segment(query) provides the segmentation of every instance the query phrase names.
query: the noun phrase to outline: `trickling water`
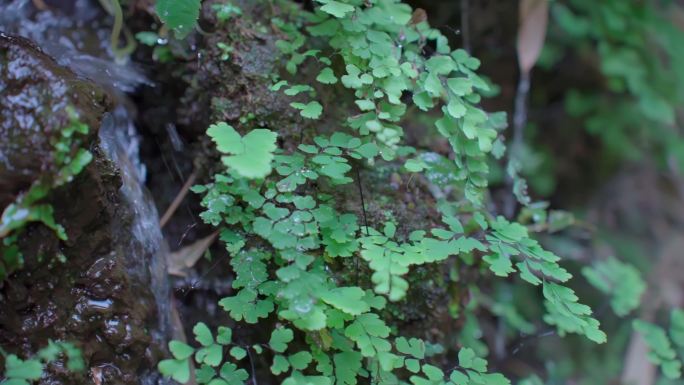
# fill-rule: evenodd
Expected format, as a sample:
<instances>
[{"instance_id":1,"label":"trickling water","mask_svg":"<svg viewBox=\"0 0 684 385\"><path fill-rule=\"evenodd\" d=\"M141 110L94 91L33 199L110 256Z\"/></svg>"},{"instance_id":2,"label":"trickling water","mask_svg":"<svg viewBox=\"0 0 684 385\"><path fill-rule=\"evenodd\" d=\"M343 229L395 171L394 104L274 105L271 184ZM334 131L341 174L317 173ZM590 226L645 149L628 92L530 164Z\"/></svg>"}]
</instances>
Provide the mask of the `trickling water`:
<instances>
[{"instance_id":1,"label":"trickling water","mask_svg":"<svg viewBox=\"0 0 684 385\"><path fill-rule=\"evenodd\" d=\"M159 224L159 216L152 199L144 188L146 170L139 157L139 146L140 140L130 115L124 107L120 105L113 112L105 116L99 135L101 146L108 156L121 169L122 184L121 191L133 214L133 221L128 225L134 237L123 234L125 238L130 239L130 244L126 246L127 252L127 266L131 274L146 280L148 273L151 280L150 288L156 300L159 315L158 324L160 334L167 335L170 322L170 295L166 272L166 265L165 261L167 250ZM114 224L115 228L121 224ZM117 228L112 230L117 233Z\"/></svg>"},{"instance_id":2,"label":"trickling water","mask_svg":"<svg viewBox=\"0 0 684 385\"><path fill-rule=\"evenodd\" d=\"M157 330L153 330L153 336L159 344L169 338L171 321L170 287L167 277L166 255L168 250L159 225L159 216L153 201L149 194L144 188L146 170L139 157L139 146L140 140L130 115L124 107L120 105L104 118L99 134L101 145L108 157L116 163L121 171L122 181L121 192L133 215L132 221L127 228L134 236L118 230L122 227L126 228L126 224L114 223L111 231L122 238L122 251L126 256L127 268L130 274L139 278L141 282L150 282L149 288L154 296L157 307ZM156 374L152 373L140 379L142 385L162 384L165 379L159 379Z\"/></svg>"},{"instance_id":3,"label":"trickling water","mask_svg":"<svg viewBox=\"0 0 684 385\"><path fill-rule=\"evenodd\" d=\"M113 87L124 92L132 92L140 84L152 85L132 62L121 66L114 61L109 42L110 27L102 22L108 18L103 16L102 10L97 7L94 2L86 0L64 1L55 10L38 12L30 0L15 0L3 5L0 0L0 27L3 31L28 38L36 43L62 66L68 67L78 74L106 87Z\"/></svg>"}]
</instances>

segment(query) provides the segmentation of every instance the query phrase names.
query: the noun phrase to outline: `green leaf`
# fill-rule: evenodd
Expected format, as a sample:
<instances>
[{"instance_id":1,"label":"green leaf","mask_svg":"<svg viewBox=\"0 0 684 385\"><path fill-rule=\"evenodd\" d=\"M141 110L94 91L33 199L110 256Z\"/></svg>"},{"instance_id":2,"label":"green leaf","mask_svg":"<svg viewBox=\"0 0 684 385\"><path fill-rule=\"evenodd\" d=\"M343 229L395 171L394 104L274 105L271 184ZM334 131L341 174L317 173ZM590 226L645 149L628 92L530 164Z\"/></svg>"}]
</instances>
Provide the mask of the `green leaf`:
<instances>
[{"instance_id":1,"label":"green leaf","mask_svg":"<svg viewBox=\"0 0 684 385\"><path fill-rule=\"evenodd\" d=\"M370 111L375 110L376 107L374 102L368 99L360 99L355 101L355 104L363 111Z\"/></svg>"},{"instance_id":2,"label":"green leaf","mask_svg":"<svg viewBox=\"0 0 684 385\"><path fill-rule=\"evenodd\" d=\"M491 221L491 226L494 231L496 236L502 240L508 242L517 242L523 239L528 237L527 229L523 226L517 223L512 223L505 220L502 216L498 216L495 221Z\"/></svg>"},{"instance_id":3,"label":"green leaf","mask_svg":"<svg viewBox=\"0 0 684 385\"><path fill-rule=\"evenodd\" d=\"M319 9L338 18L343 18L349 13L354 11L354 7L350 5L342 3L338 1L332 0L326 0L324 5Z\"/></svg>"},{"instance_id":4,"label":"green leaf","mask_svg":"<svg viewBox=\"0 0 684 385\"><path fill-rule=\"evenodd\" d=\"M8 355L6 359L6 368L4 374L4 376L8 378L32 380L40 379L43 372L43 364L39 361L34 359L24 360L19 359L16 355Z\"/></svg>"},{"instance_id":5,"label":"green leaf","mask_svg":"<svg viewBox=\"0 0 684 385\"><path fill-rule=\"evenodd\" d=\"M642 295L646 289L646 285L637 269L631 265L620 261L614 258L610 258L606 260L597 262L592 266L583 268L582 273L593 286L611 297L611 306L617 315L621 316L625 316L640 305L640 300Z\"/></svg>"},{"instance_id":6,"label":"green leaf","mask_svg":"<svg viewBox=\"0 0 684 385\"><path fill-rule=\"evenodd\" d=\"M363 356L357 352L351 351L347 352L336 353L333 357L335 368L335 376L338 381L337 384L348 385L355 385L357 382L357 377L362 368L362 362Z\"/></svg>"},{"instance_id":7,"label":"green leaf","mask_svg":"<svg viewBox=\"0 0 684 385\"><path fill-rule=\"evenodd\" d=\"M309 210L315 208L316 204L316 201L310 196L298 196L293 198L293 202L296 208L302 210Z\"/></svg>"},{"instance_id":8,"label":"green leaf","mask_svg":"<svg viewBox=\"0 0 684 385\"><path fill-rule=\"evenodd\" d=\"M300 110L300 116L310 119L318 119L322 112L322 106L317 101L313 101L306 104L301 103L297 102L294 102L290 104L293 108Z\"/></svg>"},{"instance_id":9,"label":"green leaf","mask_svg":"<svg viewBox=\"0 0 684 385\"><path fill-rule=\"evenodd\" d=\"M370 159L376 156L379 152L378 146L374 143L365 143L360 146L353 151L359 154L363 157L369 159Z\"/></svg>"},{"instance_id":10,"label":"green leaf","mask_svg":"<svg viewBox=\"0 0 684 385\"><path fill-rule=\"evenodd\" d=\"M256 129L251 131L243 137L238 134L233 127L223 122L209 126L207 133L217 145L217 149L221 152L230 155L222 157L223 163L228 167L233 169L242 176L248 178L265 178L271 171L271 163L273 159L273 153L276 148L276 142L277 134L267 129Z\"/></svg>"},{"instance_id":11,"label":"green leaf","mask_svg":"<svg viewBox=\"0 0 684 385\"><path fill-rule=\"evenodd\" d=\"M425 163L420 160L416 159L410 159L405 162L404 166L408 171L413 172L420 172L424 170L427 166Z\"/></svg>"},{"instance_id":12,"label":"green leaf","mask_svg":"<svg viewBox=\"0 0 684 385\"><path fill-rule=\"evenodd\" d=\"M232 288L246 288L254 291L259 285L268 280L267 266L263 261L269 258L269 254L257 250L251 249L247 251L242 251L233 257L230 263L236 276L232 283ZM269 205L276 207L269 203L265 207ZM287 214L287 209L284 213Z\"/></svg>"},{"instance_id":13,"label":"green leaf","mask_svg":"<svg viewBox=\"0 0 684 385\"><path fill-rule=\"evenodd\" d=\"M452 92L457 96L465 96L472 93L472 83L469 79L465 78L451 78L447 80L447 85Z\"/></svg>"},{"instance_id":14,"label":"green leaf","mask_svg":"<svg viewBox=\"0 0 684 385\"><path fill-rule=\"evenodd\" d=\"M203 363L213 367L217 366L222 362L223 358L223 349L222 345L217 344L213 344L206 347L197 350L195 357L195 361L199 363Z\"/></svg>"},{"instance_id":15,"label":"green leaf","mask_svg":"<svg viewBox=\"0 0 684 385\"><path fill-rule=\"evenodd\" d=\"M382 369L385 371L391 372L395 369L402 368L404 365L404 358L389 352L379 352L378 355L378 360Z\"/></svg>"},{"instance_id":16,"label":"green leaf","mask_svg":"<svg viewBox=\"0 0 684 385\"><path fill-rule=\"evenodd\" d=\"M490 270L496 275L502 277L507 277L511 273L515 272L513 265L509 257L503 253L494 253L489 255L485 255L483 258L484 261L490 264Z\"/></svg>"},{"instance_id":17,"label":"green leaf","mask_svg":"<svg viewBox=\"0 0 684 385\"><path fill-rule=\"evenodd\" d=\"M450 376L450 380L453 384L458 385L468 385L472 382L470 382L470 378L465 374L459 371L455 370L451 372Z\"/></svg>"},{"instance_id":18,"label":"green leaf","mask_svg":"<svg viewBox=\"0 0 684 385\"><path fill-rule=\"evenodd\" d=\"M334 180L338 181L340 183L347 183L351 181L351 178L346 177L346 173L351 170L351 166L341 157L325 157L329 160L324 161L326 162L320 166L320 173L329 177Z\"/></svg>"},{"instance_id":19,"label":"green leaf","mask_svg":"<svg viewBox=\"0 0 684 385\"><path fill-rule=\"evenodd\" d=\"M194 349L190 346L180 341L171 340L168 345L171 352L176 359L181 360L185 359L189 357L194 353Z\"/></svg>"},{"instance_id":20,"label":"green leaf","mask_svg":"<svg viewBox=\"0 0 684 385\"><path fill-rule=\"evenodd\" d=\"M462 101L457 98L452 98L449 102L447 106L447 111L453 118L457 119L465 116L467 110L465 106Z\"/></svg>"},{"instance_id":21,"label":"green leaf","mask_svg":"<svg viewBox=\"0 0 684 385\"><path fill-rule=\"evenodd\" d=\"M319 74L316 78L317 81L321 83L328 84L334 84L338 82L338 80L333 71L330 67L325 67Z\"/></svg>"},{"instance_id":22,"label":"green leaf","mask_svg":"<svg viewBox=\"0 0 684 385\"><path fill-rule=\"evenodd\" d=\"M424 84L424 88L431 97L441 97L444 89L440 80L437 75L431 73L427 76Z\"/></svg>"},{"instance_id":23,"label":"green leaf","mask_svg":"<svg viewBox=\"0 0 684 385\"><path fill-rule=\"evenodd\" d=\"M166 359L159 362L158 367L160 373L177 381L181 383L185 383L189 381L190 377L190 365L187 359L178 360L180 359Z\"/></svg>"},{"instance_id":24,"label":"green leaf","mask_svg":"<svg viewBox=\"0 0 684 385\"><path fill-rule=\"evenodd\" d=\"M415 105L420 109L424 111L427 111L434 107L433 97L432 99L433 92L424 91L423 92L413 93L412 99Z\"/></svg>"},{"instance_id":25,"label":"green leaf","mask_svg":"<svg viewBox=\"0 0 684 385\"><path fill-rule=\"evenodd\" d=\"M302 92L310 91L314 91L312 87L308 85L295 85L285 90L285 94L289 96L295 96Z\"/></svg>"},{"instance_id":26,"label":"green leaf","mask_svg":"<svg viewBox=\"0 0 684 385\"><path fill-rule=\"evenodd\" d=\"M345 330L345 335L356 343L362 355L370 358L380 352L386 352L390 350L391 346L387 340L390 330L380 318L375 314L368 313L358 316Z\"/></svg>"},{"instance_id":27,"label":"green leaf","mask_svg":"<svg viewBox=\"0 0 684 385\"><path fill-rule=\"evenodd\" d=\"M396 349L401 353L406 354L418 359L422 359L425 358L425 351L426 349L424 341L417 338L412 338L409 340L403 337L396 338Z\"/></svg>"},{"instance_id":28,"label":"green leaf","mask_svg":"<svg viewBox=\"0 0 684 385\"><path fill-rule=\"evenodd\" d=\"M360 69L356 65L350 64L345 66L347 74L342 76L341 80L344 86L348 88L356 89L360 88L365 85L369 85L373 83L373 77L368 74L362 74Z\"/></svg>"},{"instance_id":29,"label":"green leaf","mask_svg":"<svg viewBox=\"0 0 684 385\"><path fill-rule=\"evenodd\" d=\"M442 380L444 378L444 374L442 370L435 366L427 364L422 365L422 371L428 378L431 381L437 382Z\"/></svg>"},{"instance_id":30,"label":"green leaf","mask_svg":"<svg viewBox=\"0 0 684 385\"><path fill-rule=\"evenodd\" d=\"M242 369L238 369L236 365L228 362L224 364L221 368L219 372L220 377L225 380L227 385L243 385L245 381L250 377L246 370Z\"/></svg>"},{"instance_id":31,"label":"green leaf","mask_svg":"<svg viewBox=\"0 0 684 385\"><path fill-rule=\"evenodd\" d=\"M223 298L223 299L219 301L219 305L229 312L231 317L237 321L245 320L245 322L252 324L256 323L259 318L265 318L274 308L273 302L269 300L257 300L257 293L248 289L242 289L236 296Z\"/></svg>"},{"instance_id":32,"label":"green leaf","mask_svg":"<svg viewBox=\"0 0 684 385\"><path fill-rule=\"evenodd\" d=\"M363 259L369 262L369 266L374 272L370 279L376 285L374 289L376 293L389 295L388 296L391 301L397 301L404 297L408 288L408 282L401 276L408 273L408 267L410 263L408 256L403 249L391 249L378 245L372 243L365 239L362 245L361 255Z\"/></svg>"},{"instance_id":33,"label":"green leaf","mask_svg":"<svg viewBox=\"0 0 684 385\"><path fill-rule=\"evenodd\" d=\"M203 384L209 383L216 375L216 370L208 365L201 365L201 367L195 371L195 376L198 383Z\"/></svg>"},{"instance_id":34,"label":"green leaf","mask_svg":"<svg viewBox=\"0 0 684 385\"><path fill-rule=\"evenodd\" d=\"M296 327L309 331L320 330L326 327L326 320L327 318L324 312L320 308L316 307L307 313L303 315L292 310L284 310L279 313L280 316L286 319L293 320Z\"/></svg>"},{"instance_id":35,"label":"green leaf","mask_svg":"<svg viewBox=\"0 0 684 385\"><path fill-rule=\"evenodd\" d=\"M207 325L202 322L199 322L194 326L193 331L196 340L203 346L209 346L214 344L214 339L211 332L207 326Z\"/></svg>"},{"instance_id":36,"label":"green leaf","mask_svg":"<svg viewBox=\"0 0 684 385\"><path fill-rule=\"evenodd\" d=\"M282 355L276 354L273 359L273 363L270 368L271 372L276 375L287 372L289 369L290 365L287 359Z\"/></svg>"},{"instance_id":37,"label":"green leaf","mask_svg":"<svg viewBox=\"0 0 684 385\"><path fill-rule=\"evenodd\" d=\"M414 359L406 359L405 362L406 369L413 373L418 373L420 370L420 364L418 360Z\"/></svg>"},{"instance_id":38,"label":"green leaf","mask_svg":"<svg viewBox=\"0 0 684 385\"><path fill-rule=\"evenodd\" d=\"M320 298L326 303L351 315L358 315L366 312L370 310L370 308L368 304L362 300L366 294L360 287L341 287L332 289L322 294Z\"/></svg>"},{"instance_id":39,"label":"green leaf","mask_svg":"<svg viewBox=\"0 0 684 385\"><path fill-rule=\"evenodd\" d=\"M607 339L606 334L600 330L600 322L591 316L592 311L589 307L578 302L578 298L572 289L566 287L552 282L543 282L543 292L547 313L544 317L544 321L552 325L556 325L561 333L569 332L582 334L591 340L597 343L605 343Z\"/></svg>"},{"instance_id":40,"label":"green leaf","mask_svg":"<svg viewBox=\"0 0 684 385\"><path fill-rule=\"evenodd\" d=\"M279 91L282 87L287 85L289 84L287 80L281 80L279 81L273 85L272 85L270 89L273 91Z\"/></svg>"},{"instance_id":41,"label":"green leaf","mask_svg":"<svg viewBox=\"0 0 684 385\"><path fill-rule=\"evenodd\" d=\"M242 359L247 355L247 351L241 347L237 346L235 346L230 349L229 354L237 360L241 360Z\"/></svg>"},{"instance_id":42,"label":"green leaf","mask_svg":"<svg viewBox=\"0 0 684 385\"><path fill-rule=\"evenodd\" d=\"M307 351L302 351L289 356L288 360L293 369L302 370L306 369L312 360L312 355Z\"/></svg>"},{"instance_id":43,"label":"green leaf","mask_svg":"<svg viewBox=\"0 0 684 385\"><path fill-rule=\"evenodd\" d=\"M223 345L227 345L231 343L232 339L232 329L227 327L221 326L219 326L217 334L216 342L219 344Z\"/></svg>"},{"instance_id":44,"label":"green leaf","mask_svg":"<svg viewBox=\"0 0 684 385\"><path fill-rule=\"evenodd\" d=\"M677 379L681 377L681 362L677 357L676 351L673 348L671 343L664 330L658 326L641 320L634 320L633 325L634 329L643 337L650 350L648 357L651 362L660 366L665 376L670 379Z\"/></svg>"},{"instance_id":45,"label":"green leaf","mask_svg":"<svg viewBox=\"0 0 684 385\"><path fill-rule=\"evenodd\" d=\"M459 351L458 355L459 365L460 366L467 369L472 367L473 361L476 356L475 352L472 349L468 348L463 348Z\"/></svg>"},{"instance_id":46,"label":"green leaf","mask_svg":"<svg viewBox=\"0 0 684 385\"><path fill-rule=\"evenodd\" d=\"M31 385L27 380L21 379L8 378L1 383L0 384L5 385Z\"/></svg>"},{"instance_id":47,"label":"green leaf","mask_svg":"<svg viewBox=\"0 0 684 385\"><path fill-rule=\"evenodd\" d=\"M272 331L271 336L269 342L269 346L276 352L280 353L284 352L287 348L288 343L294 339L292 330L285 328L277 328Z\"/></svg>"},{"instance_id":48,"label":"green leaf","mask_svg":"<svg viewBox=\"0 0 684 385\"><path fill-rule=\"evenodd\" d=\"M442 55L435 55L430 58L426 63L426 68L430 73L434 73L440 75L447 75L457 68L453 60L450 56Z\"/></svg>"},{"instance_id":49,"label":"green leaf","mask_svg":"<svg viewBox=\"0 0 684 385\"><path fill-rule=\"evenodd\" d=\"M164 24L175 31L176 35L179 39L183 39L193 30L196 25L200 10L200 0L157 0L156 5L156 10L157 14Z\"/></svg>"},{"instance_id":50,"label":"green leaf","mask_svg":"<svg viewBox=\"0 0 684 385\"><path fill-rule=\"evenodd\" d=\"M680 348L684 348L684 311L680 309L673 309L671 313L670 322L670 335L674 343Z\"/></svg>"}]
</instances>

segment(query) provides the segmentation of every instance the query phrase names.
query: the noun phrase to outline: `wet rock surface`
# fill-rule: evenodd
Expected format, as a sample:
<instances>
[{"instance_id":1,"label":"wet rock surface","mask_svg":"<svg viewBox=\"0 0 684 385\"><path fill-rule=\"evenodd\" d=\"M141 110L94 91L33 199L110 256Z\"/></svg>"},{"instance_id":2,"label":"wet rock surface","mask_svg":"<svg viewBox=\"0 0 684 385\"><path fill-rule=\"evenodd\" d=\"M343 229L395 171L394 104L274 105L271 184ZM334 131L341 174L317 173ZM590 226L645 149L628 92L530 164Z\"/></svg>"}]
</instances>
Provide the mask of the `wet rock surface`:
<instances>
[{"instance_id":1,"label":"wet rock surface","mask_svg":"<svg viewBox=\"0 0 684 385\"><path fill-rule=\"evenodd\" d=\"M0 33L0 139L0 207L4 207L19 192L25 189L35 180L42 175L55 172L51 154L53 149L52 141L61 128L70 123L66 107L73 106L80 114L80 119L90 127L97 127L101 116L108 107L109 102L100 88L76 76L69 70L58 65L29 40L21 37Z\"/></svg>"},{"instance_id":2,"label":"wet rock surface","mask_svg":"<svg viewBox=\"0 0 684 385\"><path fill-rule=\"evenodd\" d=\"M109 127L110 133L124 130L127 126L118 126L112 101L100 87L59 65L27 39L0 33L0 138L0 208L44 173L53 172L50 138L68 123L67 106L73 106L83 122L90 126L90 134L85 142L95 158L74 181L52 192L48 199L54 208L56 221L65 227L69 240L60 242L52 231L39 224L30 224L18 240L25 259L24 267L0 285L0 346L7 351L27 358L53 340L73 341L81 348L86 365L84 373L69 373L61 361L50 365L39 384L157 384L154 368L159 355L158 343L164 339L164 322L159 319L157 305L165 294L165 269L159 256L161 237L153 235L158 219L154 210L149 210L137 179L128 168L132 162L110 136L98 134L100 126ZM142 220L147 215L149 223Z\"/></svg>"}]
</instances>

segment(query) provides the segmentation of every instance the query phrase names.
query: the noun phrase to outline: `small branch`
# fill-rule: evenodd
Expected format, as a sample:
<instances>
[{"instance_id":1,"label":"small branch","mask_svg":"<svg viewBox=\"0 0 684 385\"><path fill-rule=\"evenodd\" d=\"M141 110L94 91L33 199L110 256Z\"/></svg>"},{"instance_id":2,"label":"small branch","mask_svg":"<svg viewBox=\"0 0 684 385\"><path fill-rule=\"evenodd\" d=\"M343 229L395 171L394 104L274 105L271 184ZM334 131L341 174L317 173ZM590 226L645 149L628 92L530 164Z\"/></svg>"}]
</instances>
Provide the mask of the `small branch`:
<instances>
[{"instance_id":1,"label":"small branch","mask_svg":"<svg viewBox=\"0 0 684 385\"><path fill-rule=\"evenodd\" d=\"M365 228L366 236L369 236L369 227L368 223L364 197L361 178L358 168L355 168L356 173L357 181L361 202L363 216ZM357 287L359 283L359 273L360 269L359 262L359 255L356 256L355 264L356 276L355 278L356 282Z\"/></svg>"},{"instance_id":2,"label":"small branch","mask_svg":"<svg viewBox=\"0 0 684 385\"><path fill-rule=\"evenodd\" d=\"M551 329L552 330L540 331L539 333L527 336L520 340L518 344L512 349L511 355L515 355L529 342L547 337L556 335L557 334L555 330Z\"/></svg>"},{"instance_id":3,"label":"small branch","mask_svg":"<svg viewBox=\"0 0 684 385\"><path fill-rule=\"evenodd\" d=\"M193 171L184 184L179 192L165 212L160 221L160 227L163 228L173 215L182 202L185 197L195 181L197 176L197 172Z\"/></svg>"},{"instance_id":4,"label":"small branch","mask_svg":"<svg viewBox=\"0 0 684 385\"><path fill-rule=\"evenodd\" d=\"M512 151L519 151L524 139L524 130L527 120L527 102L530 86L530 72L521 72L516 92L515 100L513 124L513 136Z\"/></svg>"},{"instance_id":5,"label":"small branch","mask_svg":"<svg viewBox=\"0 0 684 385\"><path fill-rule=\"evenodd\" d=\"M517 157L521 152L522 147L524 143L524 129L527 122L527 102L530 86L530 72L521 71L514 102L513 129L513 133L508 152L508 162ZM515 213L517 203L517 199L513 191L514 179L507 175L506 178L506 185L507 189L511 190L510 194L506 196L503 209L505 217L511 219Z\"/></svg>"},{"instance_id":6,"label":"small branch","mask_svg":"<svg viewBox=\"0 0 684 385\"><path fill-rule=\"evenodd\" d=\"M470 38L470 27L469 23L470 15L470 9L469 0L460 0L461 16L461 32L463 48L466 52L471 53Z\"/></svg>"},{"instance_id":7,"label":"small branch","mask_svg":"<svg viewBox=\"0 0 684 385\"><path fill-rule=\"evenodd\" d=\"M366 235L369 236L369 227L367 217L367 212L366 212L364 196L363 191L361 177L358 168L356 169L357 183L358 187L361 201L362 211L364 220L364 224L366 229Z\"/></svg>"},{"instance_id":8,"label":"small branch","mask_svg":"<svg viewBox=\"0 0 684 385\"><path fill-rule=\"evenodd\" d=\"M249 347L248 347L244 350L246 350L249 358L251 368L252 384L253 385L258 385L256 378L256 373L254 361L252 354Z\"/></svg>"}]
</instances>

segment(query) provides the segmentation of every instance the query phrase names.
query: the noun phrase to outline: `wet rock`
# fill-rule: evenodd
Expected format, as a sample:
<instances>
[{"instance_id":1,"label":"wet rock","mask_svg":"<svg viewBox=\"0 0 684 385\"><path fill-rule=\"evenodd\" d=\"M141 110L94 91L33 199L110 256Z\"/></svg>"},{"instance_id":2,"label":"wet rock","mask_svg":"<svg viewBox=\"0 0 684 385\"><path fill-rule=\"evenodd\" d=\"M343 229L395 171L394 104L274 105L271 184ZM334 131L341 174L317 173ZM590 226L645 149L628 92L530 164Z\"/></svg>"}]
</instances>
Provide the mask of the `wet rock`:
<instances>
[{"instance_id":1,"label":"wet rock","mask_svg":"<svg viewBox=\"0 0 684 385\"><path fill-rule=\"evenodd\" d=\"M115 127L111 100L99 86L61 66L26 39L0 34L0 173L0 209L35 180L55 171L51 155L51 138L70 121L65 107L73 106L83 122L91 128L85 143L95 158L73 181L51 192L48 201L54 207L56 220L65 227L69 240L60 242L51 230L40 224L30 224L17 240L25 259L24 267L0 284L0 346L5 350L27 358L53 340L74 341L82 351L86 366L85 373L69 373L61 361L50 365L39 384L156 384L154 369L164 332L156 306L164 296L164 266L159 254L161 239L153 229L144 226L158 223L156 212L147 210L139 179L129 170L131 160L120 154L117 147L98 131L103 124L115 133L127 127ZM145 239L141 233L154 235Z\"/></svg>"},{"instance_id":2,"label":"wet rock","mask_svg":"<svg viewBox=\"0 0 684 385\"><path fill-rule=\"evenodd\" d=\"M108 102L104 93L90 82L77 77L69 70L58 65L48 56L41 51L29 40L0 33L0 139L0 207L4 207L17 193L25 189L35 180L42 175L55 172L51 154L53 149L51 142L60 129L70 123L66 108L71 105L80 113L82 121L92 127L97 127L101 116L107 107Z\"/></svg>"}]
</instances>

